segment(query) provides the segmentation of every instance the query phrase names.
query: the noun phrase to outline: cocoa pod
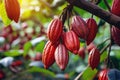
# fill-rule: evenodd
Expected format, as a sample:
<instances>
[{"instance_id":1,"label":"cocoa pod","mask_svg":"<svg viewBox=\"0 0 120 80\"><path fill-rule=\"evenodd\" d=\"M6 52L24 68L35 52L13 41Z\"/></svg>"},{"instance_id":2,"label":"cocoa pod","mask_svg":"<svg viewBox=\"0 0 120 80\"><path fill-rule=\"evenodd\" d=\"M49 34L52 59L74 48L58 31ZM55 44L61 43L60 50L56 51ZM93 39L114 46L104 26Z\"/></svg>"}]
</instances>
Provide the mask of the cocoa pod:
<instances>
[{"instance_id":1,"label":"cocoa pod","mask_svg":"<svg viewBox=\"0 0 120 80\"><path fill-rule=\"evenodd\" d=\"M86 21L89 32L88 37L87 35L87 40L86 41L88 46L92 41L93 41L96 36L98 29L98 27L96 21L92 18L90 18Z\"/></svg>"},{"instance_id":2,"label":"cocoa pod","mask_svg":"<svg viewBox=\"0 0 120 80\"><path fill-rule=\"evenodd\" d=\"M93 43L89 43L91 44L87 45L87 49L90 54L90 51L94 48L96 48L96 45Z\"/></svg>"},{"instance_id":3,"label":"cocoa pod","mask_svg":"<svg viewBox=\"0 0 120 80\"><path fill-rule=\"evenodd\" d=\"M87 49L89 53L93 48L96 48L96 45L94 43L90 43L91 44L87 45Z\"/></svg>"},{"instance_id":4,"label":"cocoa pod","mask_svg":"<svg viewBox=\"0 0 120 80\"><path fill-rule=\"evenodd\" d=\"M54 54L56 47L57 46L53 45L50 41L48 41L45 46L43 50L42 59L42 63L43 61L44 66L46 69L50 67L55 61Z\"/></svg>"},{"instance_id":5,"label":"cocoa pod","mask_svg":"<svg viewBox=\"0 0 120 80\"><path fill-rule=\"evenodd\" d=\"M8 18L11 18L9 19L16 21L14 22L18 22L20 15L20 6L18 0L5 0L5 7Z\"/></svg>"},{"instance_id":6,"label":"cocoa pod","mask_svg":"<svg viewBox=\"0 0 120 80\"><path fill-rule=\"evenodd\" d=\"M81 47L78 52L78 54L83 60L85 57L85 48L83 47Z\"/></svg>"},{"instance_id":7,"label":"cocoa pod","mask_svg":"<svg viewBox=\"0 0 120 80\"><path fill-rule=\"evenodd\" d=\"M41 61L42 59L42 53L37 52L35 56L31 58L33 61Z\"/></svg>"},{"instance_id":8,"label":"cocoa pod","mask_svg":"<svg viewBox=\"0 0 120 80\"><path fill-rule=\"evenodd\" d=\"M58 66L59 66L61 70L64 70L65 69L67 65L69 60L69 56L68 52L66 48L63 44L59 44L56 49L55 52L55 60Z\"/></svg>"},{"instance_id":9,"label":"cocoa pod","mask_svg":"<svg viewBox=\"0 0 120 80\"><path fill-rule=\"evenodd\" d=\"M108 80L108 71L110 70L107 69L105 69L101 71L100 72L98 76L99 80Z\"/></svg>"},{"instance_id":10,"label":"cocoa pod","mask_svg":"<svg viewBox=\"0 0 120 80\"><path fill-rule=\"evenodd\" d=\"M63 27L62 22L60 19L53 19L50 23L48 27L47 34L48 37L51 42L54 43L59 40L60 36L61 36Z\"/></svg>"},{"instance_id":11,"label":"cocoa pod","mask_svg":"<svg viewBox=\"0 0 120 80\"><path fill-rule=\"evenodd\" d=\"M14 67L16 67L22 65L24 63L20 60L19 60L12 62L11 66Z\"/></svg>"},{"instance_id":12,"label":"cocoa pod","mask_svg":"<svg viewBox=\"0 0 120 80\"><path fill-rule=\"evenodd\" d=\"M112 34L112 37L116 44L118 44L120 47L120 31L117 27L113 26L111 30Z\"/></svg>"},{"instance_id":13,"label":"cocoa pod","mask_svg":"<svg viewBox=\"0 0 120 80\"><path fill-rule=\"evenodd\" d=\"M63 41L63 42L67 49L74 53L75 54L77 54L80 47L80 44L78 36L71 30L62 34L64 35L62 36L63 38L62 37Z\"/></svg>"},{"instance_id":14,"label":"cocoa pod","mask_svg":"<svg viewBox=\"0 0 120 80\"><path fill-rule=\"evenodd\" d=\"M0 70L0 80L3 80L5 77L5 72L2 71L4 70Z\"/></svg>"},{"instance_id":15,"label":"cocoa pod","mask_svg":"<svg viewBox=\"0 0 120 80\"><path fill-rule=\"evenodd\" d=\"M13 29L11 25L7 25L9 26L5 26L3 29L3 32L7 32L9 34L13 33Z\"/></svg>"},{"instance_id":16,"label":"cocoa pod","mask_svg":"<svg viewBox=\"0 0 120 80\"><path fill-rule=\"evenodd\" d=\"M119 16L120 16L120 0L113 0L111 12L116 15Z\"/></svg>"},{"instance_id":17,"label":"cocoa pod","mask_svg":"<svg viewBox=\"0 0 120 80\"><path fill-rule=\"evenodd\" d=\"M89 66L93 69L97 67L100 61L100 53L98 49L97 48L93 48L90 52L89 54L88 61Z\"/></svg>"},{"instance_id":18,"label":"cocoa pod","mask_svg":"<svg viewBox=\"0 0 120 80\"><path fill-rule=\"evenodd\" d=\"M2 47L3 50L6 51L10 50L10 44L9 43L5 43Z\"/></svg>"},{"instance_id":19,"label":"cocoa pod","mask_svg":"<svg viewBox=\"0 0 120 80\"><path fill-rule=\"evenodd\" d=\"M71 29L81 38L86 40L88 34L88 30L86 22L79 16L73 16L72 20Z\"/></svg>"}]
</instances>

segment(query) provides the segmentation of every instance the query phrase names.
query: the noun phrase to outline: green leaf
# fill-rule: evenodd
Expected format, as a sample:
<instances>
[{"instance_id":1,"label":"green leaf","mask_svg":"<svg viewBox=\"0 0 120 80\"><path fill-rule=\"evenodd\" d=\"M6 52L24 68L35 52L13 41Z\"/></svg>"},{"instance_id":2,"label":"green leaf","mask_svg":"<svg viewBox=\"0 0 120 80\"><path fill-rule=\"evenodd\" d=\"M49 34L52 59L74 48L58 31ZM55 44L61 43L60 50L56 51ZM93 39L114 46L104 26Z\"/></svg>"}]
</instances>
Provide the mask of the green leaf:
<instances>
[{"instance_id":1,"label":"green leaf","mask_svg":"<svg viewBox=\"0 0 120 80\"><path fill-rule=\"evenodd\" d=\"M52 72L48 70L41 68L37 67L33 67L29 69L28 72L38 72L42 73L47 76L54 77L55 77L55 73Z\"/></svg>"},{"instance_id":2,"label":"green leaf","mask_svg":"<svg viewBox=\"0 0 120 80\"><path fill-rule=\"evenodd\" d=\"M97 72L97 69L92 70L90 67L87 67L85 71L84 71L82 75L81 80L93 80L93 79L95 76Z\"/></svg>"},{"instance_id":3,"label":"green leaf","mask_svg":"<svg viewBox=\"0 0 120 80\"><path fill-rule=\"evenodd\" d=\"M117 50L112 50L110 54L112 55L110 56L114 56L119 59L120 59L120 53L119 55L120 51L120 47L116 46ZM115 47L114 46L114 48L115 48Z\"/></svg>"},{"instance_id":4,"label":"green leaf","mask_svg":"<svg viewBox=\"0 0 120 80\"><path fill-rule=\"evenodd\" d=\"M45 43L45 41L44 41L40 42L40 43L36 45L35 50L39 52L43 52L44 47Z\"/></svg>"},{"instance_id":5,"label":"green leaf","mask_svg":"<svg viewBox=\"0 0 120 80\"><path fill-rule=\"evenodd\" d=\"M6 51L4 54L5 56L9 56L13 57L21 55L23 52L19 50L8 50L10 51Z\"/></svg>"},{"instance_id":6,"label":"green leaf","mask_svg":"<svg viewBox=\"0 0 120 80\"><path fill-rule=\"evenodd\" d=\"M104 9L108 9L104 2L104 0L102 0L100 4L99 5L100 7ZM111 7L111 5L113 0L109 0L108 3Z\"/></svg>"},{"instance_id":7,"label":"green leaf","mask_svg":"<svg viewBox=\"0 0 120 80\"><path fill-rule=\"evenodd\" d=\"M100 62L106 61L104 60L106 59L108 55L107 56L107 51L104 51L100 57Z\"/></svg>"},{"instance_id":8,"label":"green leaf","mask_svg":"<svg viewBox=\"0 0 120 80\"><path fill-rule=\"evenodd\" d=\"M24 55L23 53L24 57L29 51L32 46L31 42L27 42L26 44L25 42L24 49Z\"/></svg>"},{"instance_id":9,"label":"green leaf","mask_svg":"<svg viewBox=\"0 0 120 80\"><path fill-rule=\"evenodd\" d=\"M75 71L71 71L73 72L69 72L69 75L72 79L72 75L73 77L75 75Z\"/></svg>"},{"instance_id":10,"label":"green leaf","mask_svg":"<svg viewBox=\"0 0 120 80\"><path fill-rule=\"evenodd\" d=\"M4 2L3 0L1 4L0 2L0 17L1 17L3 22L5 25L9 25L11 22L12 21L8 18L5 8Z\"/></svg>"}]
</instances>

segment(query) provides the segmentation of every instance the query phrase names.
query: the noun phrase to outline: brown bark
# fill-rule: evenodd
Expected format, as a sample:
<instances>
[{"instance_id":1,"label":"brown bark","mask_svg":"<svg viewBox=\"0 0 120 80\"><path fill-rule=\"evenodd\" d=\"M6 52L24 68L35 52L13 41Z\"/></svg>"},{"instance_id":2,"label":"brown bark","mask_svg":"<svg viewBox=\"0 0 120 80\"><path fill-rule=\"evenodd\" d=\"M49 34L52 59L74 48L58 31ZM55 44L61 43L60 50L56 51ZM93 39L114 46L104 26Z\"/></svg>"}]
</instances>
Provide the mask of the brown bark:
<instances>
[{"instance_id":1,"label":"brown bark","mask_svg":"<svg viewBox=\"0 0 120 80\"><path fill-rule=\"evenodd\" d=\"M112 25L114 25L118 27L120 30L120 17L117 16L107 11L106 11L94 4L84 0L67 0L67 2L74 6L78 7L89 12L102 19Z\"/></svg>"}]
</instances>

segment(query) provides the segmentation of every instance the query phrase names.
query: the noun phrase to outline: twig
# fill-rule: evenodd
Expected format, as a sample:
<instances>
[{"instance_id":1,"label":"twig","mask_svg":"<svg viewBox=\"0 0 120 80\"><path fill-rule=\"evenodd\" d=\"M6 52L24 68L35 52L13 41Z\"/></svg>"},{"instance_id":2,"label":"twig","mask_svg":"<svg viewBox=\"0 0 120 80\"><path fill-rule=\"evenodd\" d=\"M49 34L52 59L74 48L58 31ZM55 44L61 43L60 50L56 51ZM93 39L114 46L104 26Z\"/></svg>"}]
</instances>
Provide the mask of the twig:
<instances>
[{"instance_id":1,"label":"twig","mask_svg":"<svg viewBox=\"0 0 120 80\"><path fill-rule=\"evenodd\" d=\"M107 63L107 67L109 67L110 61L110 55L112 43L112 39L111 30L112 25L110 25L110 44L108 52L108 56Z\"/></svg>"},{"instance_id":2,"label":"twig","mask_svg":"<svg viewBox=\"0 0 120 80\"><path fill-rule=\"evenodd\" d=\"M59 18L62 20L63 26L65 22L70 16L73 8L73 6L72 5L69 5L65 8L64 9Z\"/></svg>"},{"instance_id":3,"label":"twig","mask_svg":"<svg viewBox=\"0 0 120 80\"><path fill-rule=\"evenodd\" d=\"M110 45L111 44L107 44L100 52L101 55Z\"/></svg>"},{"instance_id":4,"label":"twig","mask_svg":"<svg viewBox=\"0 0 120 80\"><path fill-rule=\"evenodd\" d=\"M104 41L97 45L97 47L109 40L111 39L109 38L105 40Z\"/></svg>"},{"instance_id":5,"label":"twig","mask_svg":"<svg viewBox=\"0 0 120 80\"><path fill-rule=\"evenodd\" d=\"M84 72L83 70L74 80L79 80L80 78ZM85 68L87 69L89 66L89 65Z\"/></svg>"},{"instance_id":6,"label":"twig","mask_svg":"<svg viewBox=\"0 0 120 80\"><path fill-rule=\"evenodd\" d=\"M107 7L109 11L110 13L111 11L111 9L107 1L105 0L104 1L104 2Z\"/></svg>"},{"instance_id":7,"label":"twig","mask_svg":"<svg viewBox=\"0 0 120 80\"><path fill-rule=\"evenodd\" d=\"M110 55L112 43L112 37L111 32L112 34L111 29L112 25L110 25L110 43L108 51L107 64L108 69L109 68L110 62ZM109 11L110 13L111 11L111 9L107 1L105 0L104 1L104 2L107 7Z\"/></svg>"}]
</instances>

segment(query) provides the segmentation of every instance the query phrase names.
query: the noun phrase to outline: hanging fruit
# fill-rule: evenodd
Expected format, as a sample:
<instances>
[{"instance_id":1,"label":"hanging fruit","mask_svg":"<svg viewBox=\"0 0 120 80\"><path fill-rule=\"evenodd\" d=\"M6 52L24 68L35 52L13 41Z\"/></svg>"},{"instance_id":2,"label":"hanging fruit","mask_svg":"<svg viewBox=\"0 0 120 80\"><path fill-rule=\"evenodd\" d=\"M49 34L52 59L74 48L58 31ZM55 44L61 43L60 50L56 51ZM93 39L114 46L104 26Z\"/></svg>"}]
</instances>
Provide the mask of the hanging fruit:
<instances>
[{"instance_id":1,"label":"hanging fruit","mask_svg":"<svg viewBox=\"0 0 120 80\"><path fill-rule=\"evenodd\" d=\"M46 69L50 67L55 61L54 54L56 47L56 45L54 45L49 41L48 41L45 46L43 52L42 57L42 61L44 65L44 66Z\"/></svg>"},{"instance_id":2,"label":"hanging fruit","mask_svg":"<svg viewBox=\"0 0 120 80\"><path fill-rule=\"evenodd\" d=\"M119 16L120 16L120 0L113 0L111 12L116 15Z\"/></svg>"},{"instance_id":3,"label":"hanging fruit","mask_svg":"<svg viewBox=\"0 0 120 80\"><path fill-rule=\"evenodd\" d=\"M73 16L72 18L71 29L81 38L86 40L88 34L88 30L86 22L79 16Z\"/></svg>"},{"instance_id":4,"label":"hanging fruit","mask_svg":"<svg viewBox=\"0 0 120 80\"><path fill-rule=\"evenodd\" d=\"M63 38L62 37L63 40L64 45L65 43L66 48L75 54L77 54L80 47L80 44L78 36L71 30L62 34L64 35L62 36Z\"/></svg>"},{"instance_id":5,"label":"hanging fruit","mask_svg":"<svg viewBox=\"0 0 120 80\"><path fill-rule=\"evenodd\" d=\"M110 70L107 69L105 69L101 71L100 72L98 76L99 80L108 80L108 71Z\"/></svg>"},{"instance_id":6,"label":"hanging fruit","mask_svg":"<svg viewBox=\"0 0 120 80\"><path fill-rule=\"evenodd\" d=\"M49 25L48 27L47 34L47 35L49 39L52 43L56 43L59 39L62 33L63 28L61 27L63 27L62 23L60 19L53 19Z\"/></svg>"},{"instance_id":7,"label":"hanging fruit","mask_svg":"<svg viewBox=\"0 0 120 80\"><path fill-rule=\"evenodd\" d=\"M85 57L85 48L83 47L81 47L78 52L78 54L83 60Z\"/></svg>"},{"instance_id":8,"label":"hanging fruit","mask_svg":"<svg viewBox=\"0 0 120 80\"><path fill-rule=\"evenodd\" d=\"M94 43L90 43L91 44L87 45L87 49L89 53L93 48L96 48L96 45Z\"/></svg>"},{"instance_id":9,"label":"hanging fruit","mask_svg":"<svg viewBox=\"0 0 120 80\"><path fill-rule=\"evenodd\" d=\"M116 44L118 44L120 47L120 31L117 27L113 26L111 31L112 33L112 37Z\"/></svg>"},{"instance_id":10,"label":"hanging fruit","mask_svg":"<svg viewBox=\"0 0 120 80\"><path fill-rule=\"evenodd\" d=\"M86 40L88 46L92 41L93 41L96 36L98 28L96 21L92 18L90 18L86 21L89 32L89 33Z\"/></svg>"},{"instance_id":11,"label":"hanging fruit","mask_svg":"<svg viewBox=\"0 0 120 80\"><path fill-rule=\"evenodd\" d=\"M100 61L100 53L98 49L97 48L93 48L90 52L89 54L88 61L89 66L93 69L97 67Z\"/></svg>"},{"instance_id":12,"label":"hanging fruit","mask_svg":"<svg viewBox=\"0 0 120 80\"><path fill-rule=\"evenodd\" d=\"M69 60L69 56L68 52L66 48L63 44L59 44L55 51L55 60L57 64L60 68L62 70L64 70L65 69L67 65Z\"/></svg>"},{"instance_id":13,"label":"hanging fruit","mask_svg":"<svg viewBox=\"0 0 120 80\"><path fill-rule=\"evenodd\" d=\"M9 19L16 21L14 22L18 22L20 15L20 6L18 0L5 0L5 7L8 18L11 18Z\"/></svg>"}]
</instances>

